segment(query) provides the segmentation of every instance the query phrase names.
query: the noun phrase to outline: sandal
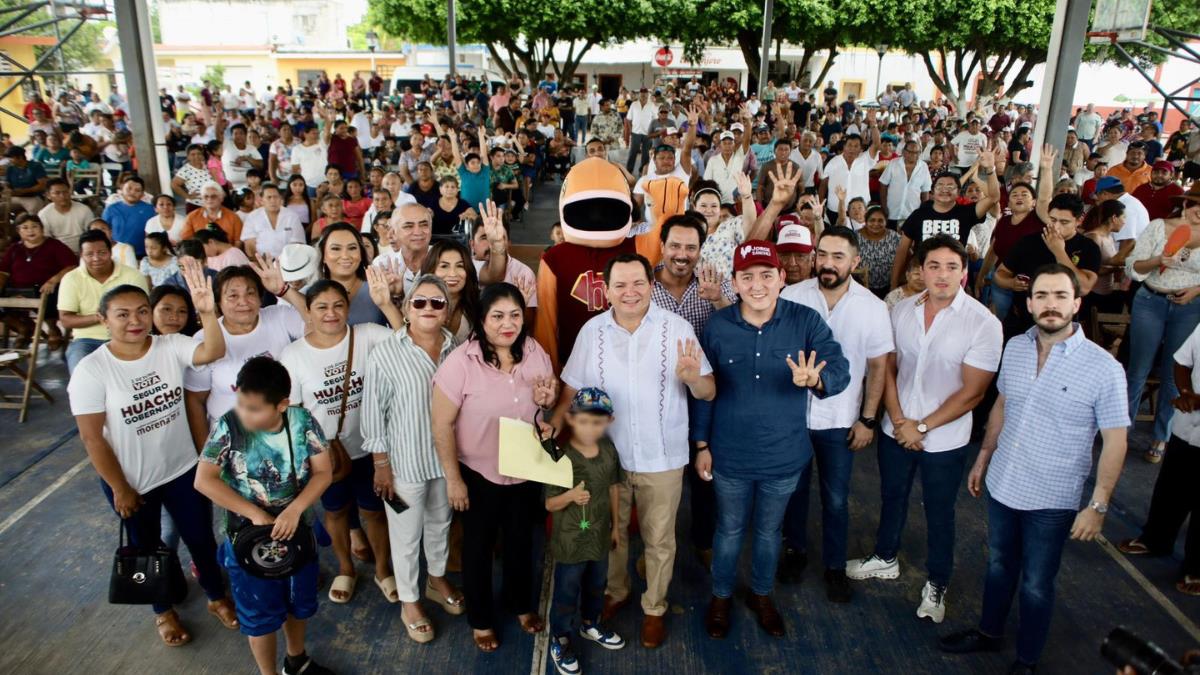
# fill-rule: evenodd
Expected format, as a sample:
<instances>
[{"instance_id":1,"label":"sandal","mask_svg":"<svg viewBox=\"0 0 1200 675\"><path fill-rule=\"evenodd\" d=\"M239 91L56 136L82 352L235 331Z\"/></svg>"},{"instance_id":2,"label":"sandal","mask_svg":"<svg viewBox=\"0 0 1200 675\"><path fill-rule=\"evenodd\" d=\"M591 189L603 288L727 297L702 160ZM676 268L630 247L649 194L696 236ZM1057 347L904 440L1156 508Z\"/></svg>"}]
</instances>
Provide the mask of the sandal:
<instances>
[{"instance_id":1,"label":"sandal","mask_svg":"<svg viewBox=\"0 0 1200 675\"><path fill-rule=\"evenodd\" d=\"M1150 552L1149 548L1138 538L1134 538L1119 543L1117 547L1122 553L1133 556L1148 555Z\"/></svg>"},{"instance_id":2,"label":"sandal","mask_svg":"<svg viewBox=\"0 0 1200 675\"><path fill-rule=\"evenodd\" d=\"M1152 464L1157 464L1161 462L1165 453L1165 446L1154 444L1143 455L1144 460Z\"/></svg>"},{"instance_id":3,"label":"sandal","mask_svg":"<svg viewBox=\"0 0 1200 675\"><path fill-rule=\"evenodd\" d=\"M1196 596L1200 596L1200 578L1186 575L1176 583L1176 589L1180 592L1189 595Z\"/></svg>"},{"instance_id":4,"label":"sandal","mask_svg":"<svg viewBox=\"0 0 1200 675\"><path fill-rule=\"evenodd\" d=\"M402 616L408 636L415 642L419 644L425 644L433 640L435 636L432 625L428 618L422 615L417 620L410 622L403 618L403 609ZM416 610L420 611L419 605Z\"/></svg>"},{"instance_id":5,"label":"sandal","mask_svg":"<svg viewBox=\"0 0 1200 675\"><path fill-rule=\"evenodd\" d=\"M533 614L531 619L518 618L521 629L528 634L535 635L542 632L545 628L545 623L541 616Z\"/></svg>"},{"instance_id":6,"label":"sandal","mask_svg":"<svg viewBox=\"0 0 1200 675\"><path fill-rule=\"evenodd\" d=\"M465 611L465 598L461 591L455 591L448 597L433 587L431 583L427 582L426 593L426 598L440 605L448 614L456 616L463 614Z\"/></svg>"},{"instance_id":7,"label":"sandal","mask_svg":"<svg viewBox=\"0 0 1200 675\"><path fill-rule=\"evenodd\" d=\"M182 646L190 642L193 637L184 629L176 612L172 609L156 616L155 623L158 633L164 644L169 647L177 647Z\"/></svg>"},{"instance_id":8,"label":"sandal","mask_svg":"<svg viewBox=\"0 0 1200 675\"><path fill-rule=\"evenodd\" d=\"M397 586L394 576L389 576L382 580L373 577L376 585L389 603L395 603L399 602L399 598Z\"/></svg>"},{"instance_id":9,"label":"sandal","mask_svg":"<svg viewBox=\"0 0 1200 675\"><path fill-rule=\"evenodd\" d=\"M348 575L336 575L332 583L328 595L330 601L339 604L345 604L349 603L353 596L356 585L357 577ZM336 597L335 593L343 594L343 597Z\"/></svg>"},{"instance_id":10,"label":"sandal","mask_svg":"<svg viewBox=\"0 0 1200 675\"><path fill-rule=\"evenodd\" d=\"M499 641L494 631L489 630L484 632L476 631L473 632L474 642L479 650L485 653L491 653L497 650L499 646Z\"/></svg>"},{"instance_id":11,"label":"sandal","mask_svg":"<svg viewBox=\"0 0 1200 675\"><path fill-rule=\"evenodd\" d=\"M219 620L224 627L231 630L237 630L239 626L235 607L231 601L227 598L223 598L218 600L208 602L207 607L207 611Z\"/></svg>"}]
</instances>

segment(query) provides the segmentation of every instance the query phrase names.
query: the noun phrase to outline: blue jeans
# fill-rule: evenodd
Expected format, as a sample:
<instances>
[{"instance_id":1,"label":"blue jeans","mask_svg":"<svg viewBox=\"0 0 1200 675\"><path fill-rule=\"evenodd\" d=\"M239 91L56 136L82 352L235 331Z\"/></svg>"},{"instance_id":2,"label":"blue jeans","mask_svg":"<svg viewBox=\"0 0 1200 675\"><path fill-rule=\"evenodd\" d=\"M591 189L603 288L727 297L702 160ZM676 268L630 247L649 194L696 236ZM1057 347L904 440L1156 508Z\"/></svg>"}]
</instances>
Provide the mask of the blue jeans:
<instances>
[{"instance_id":1,"label":"blue jeans","mask_svg":"<svg viewBox=\"0 0 1200 675\"><path fill-rule=\"evenodd\" d=\"M1129 359L1127 379L1131 423L1136 418L1145 382L1152 368L1160 346L1159 373L1160 383L1157 409L1153 430L1153 441L1166 442L1169 438L1174 409L1170 403L1178 394L1173 375L1174 355L1200 322L1200 302L1194 301L1186 305L1179 305L1143 286L1135 293L1132 303L1129 337Z\"/></svg>"},{"instance_id":2,"label":"blue jeans","mask_svg":"<svg viewBox=\"0 0 1200 675\"><path fill-rule=\"evenodd\" d=\"M125 521L131 542L138 547L161 541L161 513L164 508L171 516L179 535L187 547L197 568L198 581L210 600L226 598L225 585L217 560L217 546L212 530L212 504L194 489L195 466L182 475L141 495L144 503ZM101 487L109 503L113 505L113 492L106 482L101 481ZM155 604L152 609L158 615L170 609L170 605Z\"/></svg>"},{"instance_id":3,"label":"blue jeans","mask_svg":"<svg viewBox=\"0 0 1200 675\"><path fill-rule=\"evenodd\" d=\"M987 287L989 294L990 306L997 318L1003 322L1008 315L1012 307L1014 299L1013 291L1000 287L994 283L994 273L989 276L989 282Z\"/></svg>"},{"instance_id":4,"label":"blue jeans","mask_svg":"<svg viewBox=\"0 0 1200 675\"><path fill-rule=\"evenodd\" d=\"M988 496L988 541L989 555L979 628L985 635L1003 637L1006 620L1020 582L1020 612L1016 653L1018 661L1028 665L1036 664L1046 643L1055 596L1055 578L1059 569L1063 547L1077 513L1072 509L1018 510L1010 508Z\"/></svg>"},{"instance_id":5,"label":"blue jeans","mask_svg":"<svg viewBox=\"0 0 1200 675\"><path fill-rule=\"evenodd\" d=\"M809 434L819 475L822 510L822 561L826 570L845 569L848 534L848 498L854 453L849 448L848 427L822 430L810 430ZM784 524L784 537L789 546L799 551L807 550L807 520L810 486L813 465L811 461L800 474L798 485L788 504Z\"/></svg>"},{"instance_id":6,"label":"blue jeans","mask_svg":"<svg viewBox=\"0 0 1200 675\"><path fill-rule=\"evenodd\" d=\"M582 142L582 140L586 140L588 128L588 119L586 115L578 115L577 113L574 123L573 138Z\"/></svg>"},{"instance_id":7,"label":"blue jeans","mask_svg":"<svg viewBox=\"0 0 1200 675\"><path fill-rule=\"evenodd\" d=\"M568 635L572 632L575 615L578 608L582 620L589 624L598 623L604 603L604 594L607 582L608 556L604 555L600 560L575 563L556 563L555 568L553 602L550 611L550 627L551 635L556 637Z\"/></svg>"},{"instance_id":8,"label":"blue jeans","mask_svg":"<svg viewBox=\"0 0 1200 675\"><path fill-rule=\"evenodd\" d=\"M69 374L73 372L75 368L83 358L95 351L105 344L107 340L88 338L73 338L67 346L65 354Z\"/></svg>"},{"instance_id":9,"label":"blue jeans","mask_svg":"<svg viewBox=\"0 0 1200 675\"><path fill-rule=\"evenodd\" d=\"M927 528L927 570L928 580L940 586L948 585L952 572L955 537L955 505L965 465L965 446L944 452L910 452L903 447L894 439L882 433L879 442L878 457L881 482L881 513L875 552L880 558L891 560L897 556L909 508L909 498L918 468L921 472L923 499Z\"/></svg>"},{"instance_id":10,"label":"blue jeans","mask_svg":"<svg viewBox=\"0 0 1200 675\"><path fill-rule=\"evenodd\" d=\"M751 524L754 531L752 548L751 591L759 595L768 595L772 590L782 543L781 530L789 498L795 490L799 474L778 478L753 480L732 478L715 472L713 482L717 499L717 526L714 540L712 566L713 596L730 599L734 588L738 561L745 532Z\"/></svg>"}]
</instances>

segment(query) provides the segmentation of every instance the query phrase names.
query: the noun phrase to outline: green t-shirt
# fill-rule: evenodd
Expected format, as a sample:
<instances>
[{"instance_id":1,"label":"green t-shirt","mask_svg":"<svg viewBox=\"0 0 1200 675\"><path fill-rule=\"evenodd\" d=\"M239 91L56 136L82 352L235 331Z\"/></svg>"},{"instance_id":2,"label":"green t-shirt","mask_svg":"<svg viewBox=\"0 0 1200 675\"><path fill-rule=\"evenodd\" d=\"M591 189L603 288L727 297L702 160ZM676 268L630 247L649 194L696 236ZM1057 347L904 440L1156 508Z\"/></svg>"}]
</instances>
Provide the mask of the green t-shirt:
<instances>
[{"instance_id":1,"label":"green t-shirt","mask_svg":"<svg viewBox=\"0 0 1200 675\"><path fill-rule=\"evenodd\" d=\"M288 437L282 429L278 432L248 432L242 428L232 413L217 420L199 460L219 465L221 479L242 497L261 507L278 510L290 503L306 485L311 475L309 457L327 451L328 447L321 428L306 409L292 405L286 412L287 430L291 436L291 448L295 463L289 453ZM295 487L291 478L295 474Z\"/></svg>"},{"instance_id":2,"label":"green t-shirt","mask_svg":"<svg viewBox=\"0 0 1200 675\"><path fill-rule=\"evenodd\" d=\"M569 443L565 446L565 455L570 458L573 471L572 487L584 481L584 487L590 494L589 504L581 506L572 502L564 509L552 514L551 549L556 562L567 564L600 560L607 556L610 548L612 525L609 488L623 479L616 448L607 437L599 442L599 452L595 458L586 458ZM560 486L546 485L544 498L549 499L568 491Z\"/></svg>"}]
</instances>

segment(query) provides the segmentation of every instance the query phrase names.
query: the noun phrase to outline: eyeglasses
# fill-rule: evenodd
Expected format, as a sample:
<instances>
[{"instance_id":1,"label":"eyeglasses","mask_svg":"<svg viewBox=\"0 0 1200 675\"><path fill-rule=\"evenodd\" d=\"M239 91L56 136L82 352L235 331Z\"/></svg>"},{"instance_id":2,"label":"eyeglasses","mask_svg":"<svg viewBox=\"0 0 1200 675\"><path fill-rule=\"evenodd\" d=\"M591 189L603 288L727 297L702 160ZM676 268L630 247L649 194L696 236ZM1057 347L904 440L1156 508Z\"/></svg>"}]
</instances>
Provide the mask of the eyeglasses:
<instances>
[{"instance_id":1,"label":"eyeglasses","mask_svg":"<svg viewBox=\"0 0 1200 675\"><path fill-rule=\"evenodd\" d=\"M415 309L422 310L429 306L436 310L441 310L445 309L447 302L445 298L441 297L434 297L414 296L411 301L412 305Z\"/></svg>"}]
</instances>

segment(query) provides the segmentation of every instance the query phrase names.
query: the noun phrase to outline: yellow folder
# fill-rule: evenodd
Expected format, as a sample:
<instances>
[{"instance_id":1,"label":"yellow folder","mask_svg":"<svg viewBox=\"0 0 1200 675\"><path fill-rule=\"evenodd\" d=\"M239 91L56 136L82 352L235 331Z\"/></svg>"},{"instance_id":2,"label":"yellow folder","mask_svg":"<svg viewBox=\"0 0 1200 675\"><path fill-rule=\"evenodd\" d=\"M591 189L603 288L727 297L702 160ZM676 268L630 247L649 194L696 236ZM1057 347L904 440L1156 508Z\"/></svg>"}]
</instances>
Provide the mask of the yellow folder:
<instances>
[{"instance_id":1,"label":"yellow folder","mask_svg":"<svg viewBox=\"0 0 1200 675\"><path fill-rule=\"evenodd\" d=\"M543 448L532 424L516 419L501 416L499 430L499 473L507 477L528 480L568 488L572 487L573 472L570 459L563 455L556 463Z\"/></svg>"}]
</instances>

